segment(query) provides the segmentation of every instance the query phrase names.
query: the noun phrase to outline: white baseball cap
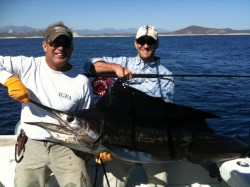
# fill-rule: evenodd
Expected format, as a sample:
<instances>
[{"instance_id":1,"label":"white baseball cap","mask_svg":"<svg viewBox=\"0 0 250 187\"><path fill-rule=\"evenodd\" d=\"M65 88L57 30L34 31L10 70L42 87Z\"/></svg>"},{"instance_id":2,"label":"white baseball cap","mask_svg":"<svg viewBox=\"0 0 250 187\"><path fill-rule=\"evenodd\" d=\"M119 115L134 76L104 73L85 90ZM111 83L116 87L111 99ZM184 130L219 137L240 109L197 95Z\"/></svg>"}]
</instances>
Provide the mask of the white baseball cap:
<instances>
[{"instance_id":1,"label":"white baseball cap","mask_svg":"<svg viewBox=\"0 0 250 187\"><path fill-rule=\"evenodd\" d=\"M155 39L156 41L158 38L158 34L156 29L155 28L155 27L149 25L145 25L145 26L140 27L137 32L136 36L136 40L137 39L143 36L149 36Z\"/></svg>"}]
</instances>

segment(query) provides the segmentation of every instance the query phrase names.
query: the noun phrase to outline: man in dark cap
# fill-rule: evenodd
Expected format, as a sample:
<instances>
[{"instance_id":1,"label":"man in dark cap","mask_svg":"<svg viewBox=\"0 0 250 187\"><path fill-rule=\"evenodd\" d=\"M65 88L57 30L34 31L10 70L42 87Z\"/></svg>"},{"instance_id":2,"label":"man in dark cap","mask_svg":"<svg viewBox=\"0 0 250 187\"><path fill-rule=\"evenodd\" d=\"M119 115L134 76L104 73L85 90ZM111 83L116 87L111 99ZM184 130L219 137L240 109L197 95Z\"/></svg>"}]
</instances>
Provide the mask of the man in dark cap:
<instances>
[{"instance_id":1,"label":"man in dark cap","mask_svg":"<svg viewBox=\"0 0 250 187\"><path fill-rule=\"evenodd\" d=\"M31 57L19 56L15 57L7 56L0 56L0 82L8 88L8 92L10 97L22 103L22 107L20 123L18 130L24 137L24 133L28 137L23 157L16 166L15 182L15 186L19 187L38 186L45 186L46 181L53 172L60 186L76 186L74 187L90 186L89 176L86 171L85 162L82 155L79 156L80 153L58 143L49 141L51 135L45 130L37 126L28 125L24 122L38 122L59 123L51 114L28 101L32 100L54 109L66 112L73 112L77 110L90 108L92 103L92 90L88 79L69 63L73 49L73 35L69 28L65 26L61 21L48 27L44 32L44 40L42 44L45 56L39 57Z\"/></svg>"}]
</instances>

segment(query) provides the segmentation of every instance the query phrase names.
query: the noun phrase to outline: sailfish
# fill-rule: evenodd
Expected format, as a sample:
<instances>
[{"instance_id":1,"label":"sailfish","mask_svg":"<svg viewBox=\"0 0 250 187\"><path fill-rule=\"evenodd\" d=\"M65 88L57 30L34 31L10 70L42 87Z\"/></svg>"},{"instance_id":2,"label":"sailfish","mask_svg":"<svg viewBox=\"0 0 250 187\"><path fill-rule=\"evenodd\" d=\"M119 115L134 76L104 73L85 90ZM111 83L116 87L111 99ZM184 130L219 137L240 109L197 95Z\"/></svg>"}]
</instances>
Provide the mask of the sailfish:
<instances>
[{"instance_id":1,"label":"sailfish","mask_svg":"<svg viewBox=\"0 0 250 187\"><path fill-rule=\"evenodd\" d=\"M27 124L36 125L43 128L48 131L51 135L50 141L55 141L74 149L97 155L101 152L106 151L110 153L117 158L133 162L148 163L165 162L175 160L186 160L204 166L207 170L212 163L217 163L220 161L233 159L245 156L249 149L248 145L239 139L234 137L225 136L216 134L206 121L209 118L220 119L217 115L201 110L186 106L173 103L168 103L159 98L151 97L140 91L116 81L109 88L106 94L99 99L94 108L81 110L71 113L67 113L49 108L37 102L32 101L32 103L52 113L61 125L43 122L26 122Z\"/></svg>"}]
</instances>

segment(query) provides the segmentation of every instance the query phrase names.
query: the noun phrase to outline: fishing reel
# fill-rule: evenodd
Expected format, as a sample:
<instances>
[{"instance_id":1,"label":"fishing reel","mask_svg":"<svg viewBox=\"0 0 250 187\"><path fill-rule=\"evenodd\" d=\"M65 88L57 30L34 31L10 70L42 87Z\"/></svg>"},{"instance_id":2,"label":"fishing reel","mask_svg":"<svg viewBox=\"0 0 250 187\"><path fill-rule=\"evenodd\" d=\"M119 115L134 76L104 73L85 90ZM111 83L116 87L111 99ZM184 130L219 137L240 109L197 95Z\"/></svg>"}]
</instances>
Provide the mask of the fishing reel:
<instances>
[{"instance_id":1,"label":"fishing reel","mask_svg":"<svg viewBox=\"0 0 250 187\"><path fill-rule=\"evenodd\" d=\"M94 79L91 84L92 84L92 86L94 94L96 94L98 96L104 96L106 94L107 90L111 84L112 83L114 82L114 78L113 77L107 78L102 77L98 77Z\"/></svg>"}]
</instances>

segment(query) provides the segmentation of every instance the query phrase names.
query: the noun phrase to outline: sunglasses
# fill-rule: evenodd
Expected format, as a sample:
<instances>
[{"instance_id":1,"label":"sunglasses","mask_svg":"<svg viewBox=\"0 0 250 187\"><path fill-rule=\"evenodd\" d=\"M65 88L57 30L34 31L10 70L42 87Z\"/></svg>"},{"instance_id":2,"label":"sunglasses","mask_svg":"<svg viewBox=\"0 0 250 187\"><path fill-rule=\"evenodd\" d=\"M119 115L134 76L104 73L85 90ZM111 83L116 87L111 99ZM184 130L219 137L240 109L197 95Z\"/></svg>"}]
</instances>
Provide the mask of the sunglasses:
<instances>
[{"instance_id":1,"label":"sunglasses","mask_svg":"<svg viewBox=\"0 0 250 187\"><path fill-rule=\"evenodd\" d=\"M146 44L150 46L150 45L154 45L156 42L156 40L150 37L142 37L138 39L137 38L136 42L141 45L142 45L142 46Z\"/></svg>"},{"instance_id":2,"label":"sunglasses","mask_svg":"<svg viewBox=\"0 0 250 187\"><path fill-rule=\"evenodd\" d=\"M67 49L71 47L72 45L71 41L67 38L56 38L54 41L48 42L50 46L55 48L60 47L67 48Z\"/></svg>"}]
</instances>

